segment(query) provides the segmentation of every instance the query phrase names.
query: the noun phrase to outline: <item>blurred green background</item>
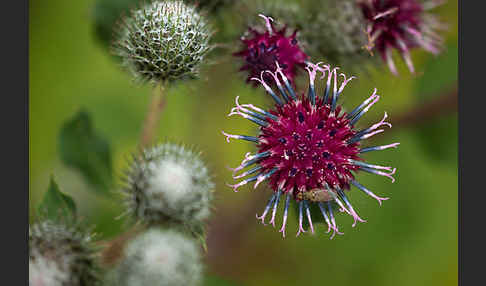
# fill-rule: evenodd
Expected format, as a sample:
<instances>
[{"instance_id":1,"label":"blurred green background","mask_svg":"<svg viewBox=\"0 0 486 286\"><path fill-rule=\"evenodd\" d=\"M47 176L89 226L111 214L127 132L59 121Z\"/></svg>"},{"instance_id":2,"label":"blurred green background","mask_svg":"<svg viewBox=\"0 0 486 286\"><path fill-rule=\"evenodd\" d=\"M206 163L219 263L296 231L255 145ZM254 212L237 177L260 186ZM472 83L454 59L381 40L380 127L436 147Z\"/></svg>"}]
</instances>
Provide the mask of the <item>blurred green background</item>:
<instances>
[{"instance_id":1,"label":"blurred green background","mask_svg":"<svg viewBox=\"0 0 486 286\"><path fill-rule=\"evenodd\" d=\"M457 85L457 1L450 1L434 10L449 26L446 36L446 49L438 58L421 51L412 53L418 75L411 75L401 61L397 60L400 76L395 78L386 68L377 68L353 81L343 93L343 105L350 109L363 100L377 87L382 98L362 120L361 126L380 120L385 110L389 113L391 122L396 123L393 118L404 118L391 129L368 140L369 146L401 141L399 149L365 154L369 162L395 166L398 170L394 185L388 179L361 173L357 178L378 195L392 197L381 206L354 188L350 195L356 210L368 222L351 228L352 217L340 215L336 220L345 234L330 241L324 225L318 225L316 234L295 238L296 225L292 220L286 240L271 226L262 226L255 218L255 212L261 212L270 193L263 185L255 190L248 187L235 194L224 183L233 181L226 166L237 166L245 152L253 151L253 145L242 142L226 143L220 130L238 134L253 134L256 130L249 121L226 117L238 94L242 103L250 102L263 106L270 102L261 88L255 89L244 84L244 75L237 72L238 62L221 52L214 58L215 64L203 71L201 80L180 84L170 89L157 135L160 140L168 139L197 146L214 174L216 185L215 211L210 224L207 259L207 285L408 285L457 285L457 209L457 112L448 109L431 111L432 116L414 115L413 111L455 89ZM31 218L48 185L50 174L54 175L61 189L76 199L80 214L86 222L96 225L100 238L111 238L128 227L123 219L114 220L124 209L116 198L94 194L79 173L61 163L58 144L61 126L83 109L89 113L97 133L106 138L111 146L114 174L118 178L127 163L126 156L136 150L146 110L150 101L151 87L136 85L97 41L92 22L94 1L30 0L30 122L29 201Z\"/></svg>"}]
</instances>

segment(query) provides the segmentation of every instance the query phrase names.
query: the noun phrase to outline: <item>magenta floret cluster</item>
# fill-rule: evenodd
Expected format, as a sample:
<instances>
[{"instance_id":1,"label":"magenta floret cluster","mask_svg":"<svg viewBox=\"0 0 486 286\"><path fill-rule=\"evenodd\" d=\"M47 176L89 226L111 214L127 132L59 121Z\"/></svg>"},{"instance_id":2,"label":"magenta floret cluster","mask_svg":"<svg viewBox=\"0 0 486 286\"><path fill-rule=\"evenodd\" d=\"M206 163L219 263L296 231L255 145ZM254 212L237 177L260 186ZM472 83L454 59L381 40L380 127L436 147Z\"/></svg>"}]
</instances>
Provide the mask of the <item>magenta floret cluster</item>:
<instances>
[{"instance_id":1,"label":"magenta floret cluster","mask_svg":"<svg viewBox=\"0 0 486 286\"><path fill-rule=\"evenodd\" d=\"M263 224L268 213L272 212L270 223L275 226L277 208L282 197L286 195L281 233L285 234L289 204L291 200L297 201L299 212L299 228L297 235L303 232L303 217L306 216L312 232L314 232L310 210L311 204L317 204L328 227L328 232L332 229L334 233L340 234L335 221L334 206L338 206L340 211L347 213L354 218L353 226L359 221L364 222L353 208L345 192L349 190L352 185L380 202L387 199L378 196L356 181L354 174L360 171L387 177L394 181L395 168L367 163L359 156L363 153L397 147L399 143L379 146L363 147L362 141L384 131L383 127L391 127L390 123L386 122L387 114L378 123L363 129L358 129L355 124L380 98L375 89L371 96L350 112L345 112L337 102L345 87L354 77L347 78L345 74L338 72L339 68L332 68L328 65L308 63L306 68L309 75L309 87L307 93L297 94L279 64L275 62L276 68L274 72L268 70L262 73L260 77L251 79L260 83L275 102L275 106L266 110L250 104L240 104L237 96L236 105L228 115L239 115L259 125L259 132L258 136L236 135L223 132L228 142L231 138L254 142L258 151L253 154L247 153L240 165L233 169L233 178L242 180L231 186L236 192L241 186L254 182L254 188L266 180L273 192L262 215L257 217ZM316 93L315 82L317 77L325 80L325 89L321 97ZM273 83L267 83L265 78L270 78Z\"/></svg>"},{"instance_id":2,"label":"magenta floret cluster","mask_svg":"<svg viewBox=\"0 0 486 286\"><path fill-rule=\"evenodd\" d=\"M276 70L276 61L280 64L282 71L292 84L293 83L299 67L303 68L306 60L308 56L302 50L296 38L296 29L291 35L287 35L287 26L277 31L272 22L272 18L260 15L266 22L266 32L260 32L253 28L249 28L250 37L245 37L241 38L244 48L233 55L243 58L243 64L240 70L248 72L247 82L251 82L252 77L259 77L265 70ZM264 75L265 79L269 80L268 76Z\"/></svg>"},{"instance_id":3,"label":"magenta floret cluster","mask_svg":"<svg viewBox=\"0 0 486 286\"><path fill-rule=\"evenodd\" d=\"M414 73L414 67L410 55L410 51L415 48L420 47L429 52L435 54L439 53L443 44L443 40L435 31L445 29L444 24L440 23L435 17L427 12L429 10L443 3L443 1L433 0L427 0L423 1L419 0L360 0L359 4L368 23L367 31L369 40L368 49L371 50L376 49L393 73L397 75L397 70L394 62L392 58L392 50L396 49L400 53L407 65L410 71Z\"/></svg>"}]
</instances>

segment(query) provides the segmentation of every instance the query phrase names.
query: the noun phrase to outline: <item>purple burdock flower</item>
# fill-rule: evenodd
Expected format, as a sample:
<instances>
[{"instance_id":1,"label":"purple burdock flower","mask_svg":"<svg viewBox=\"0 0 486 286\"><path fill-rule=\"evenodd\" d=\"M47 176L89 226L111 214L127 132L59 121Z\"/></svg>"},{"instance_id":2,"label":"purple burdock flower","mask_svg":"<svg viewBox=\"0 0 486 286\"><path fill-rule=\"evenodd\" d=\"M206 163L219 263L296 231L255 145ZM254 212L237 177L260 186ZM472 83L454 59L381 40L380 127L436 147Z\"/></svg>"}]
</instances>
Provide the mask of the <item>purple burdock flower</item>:
<instances>
[{"instance_id":1,"label":"purple burdock flower","mask_svg":"<svg viewBox=\"0 0 486 286\"><path fill-rule=\"evenodd\" d=\"M273 19L260 14L259 16L263 18L266 22L266 27L267 31L261 33L255 29L249 27L249 31L254 37L248 38L243 37L241 40L244 45L244 49L234 54L235 56L242 57L244 61L243 66L239 69L242 71L248 71L249 75L246 82L250 82L253 77L259 77L262 72L268 70L275 70L277 61L280 64L282 71L290 82L293 83L299 66L304 67L307 56L299 46L296 37L296 29L290 36L286 36L287 27L284 27L280 30L275 30L272 23ZM268 80L269 78L264 78Z\"/></svg>"},{"instance_id":2,"label":"purple burdock flower","mask_svg":"<svg viewBox=\"0 0 486 286\"><path fill-rule=\"evenodd\" d=\"M391 127L391 123L385 122L386 113L381 121L367 128L357 130L354 124L380 99L375 90L371 96L349 113L343 111L342 107L336 103L347 83L355 77L348 78L336 69L326 65L307 63L310 86L307 94L297 95L278 63L275 72L264 71L269 75L279 92L278 96L265 80L263 74L258 78L251 78L262 84L266 91L277 103L271 110L264 110L251 104L240 104L236 97L236 105L228 115L239 115L259 125L261 129L257 137L223 133L229 143L230 138L246 140L257 144L258 151L254 154L247 153L241 164L233 169L233 178L238 179L246 178L234 185L229 185L236 191L240 187L253 181L255 189L262 181L268 181L273 193L262 215L256 217L263 222L270 209L272 213L270 223L275 226L276 211L282 196L286 194L282 228L280 230L284 236L290 199L294 199L299 204L299 228L297 235L303 232L303 215L307 217L312 233L314 232L310 211L311 203L316 204L328 226L328 231L333 230L332 238L335 233L341 234L337 228L333 206L338 206L339 210L347 213L354 218L353 228L357 221L364 222L353 208L345 192L353 185L379 202L389 199L377 196L355 180L353 172L363 171L387 177L394 181L395 168L365 163L360 155L367 152L397 147L399 143L380 146L361 147L361 141L384 131L383 126ZM322 96L316 95L314 83L318 72L322 73L321 79L325 79L326 87ZM339 77L343 78L341 83L337 82Z\"/></svg>"},{"instance_id":3,"label":"purple burdock flower","mask_svg":"<svg viewBox=\"0 0 486 286\"><path fill-rule=\"evenodd\" d=\"M438 54L443 44L443 39L435 32L446 27L427 11L442 4L445 1L437 0L360 0L359 4L368 23L367 31L369 40L367 47L370 51L375 48L387 63L392 73L398 74L392 56L392 49L397 49L403 58L411 72L414 73L414 67L410 57L410 50L417 47L420 47L434 54Z\"/></svg>"}]
</instances>

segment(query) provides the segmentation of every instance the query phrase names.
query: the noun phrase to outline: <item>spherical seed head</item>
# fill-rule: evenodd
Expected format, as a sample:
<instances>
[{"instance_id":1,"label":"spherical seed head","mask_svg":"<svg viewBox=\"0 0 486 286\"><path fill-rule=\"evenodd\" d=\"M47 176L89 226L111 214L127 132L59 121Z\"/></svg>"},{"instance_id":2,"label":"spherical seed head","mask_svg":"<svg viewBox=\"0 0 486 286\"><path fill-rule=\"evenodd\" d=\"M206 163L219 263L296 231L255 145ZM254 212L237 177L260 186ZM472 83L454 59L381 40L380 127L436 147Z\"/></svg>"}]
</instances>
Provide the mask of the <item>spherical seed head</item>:
<instances>
[{"instance_id":1,"label":"spherical seed head","mask_svg":"<svg viewBox=\"0 0 486 286\"><path fill-rule=\"evenodd\" d=\"M81 231L76 227L69 227L65 225L46 220L35 224L29 228L29 285L35 286L48 285L98 285L100 281L99 278L99 269L95 261L93 248L90 246L91 236Z\"/></svg>"},{"instance_id":2,"label":"spherical seed head","mask_svg":"<svg viewBox=\"0 0 486 286\"><path fill-rule=\"evenodd\" d=\"M198 154L182 146L170 143L165 143L143 150L139 156L135 156L127 173L125 192L127 196L127 203L132 213L138 219L150 223L169 221L181 222L188 225L200 225L209 217L214 185L211 180L208 170L200 158Z\"/></svg>"},{"instance_id":3,"label":"spherical seed head","mask_svg":"<svg viewBox=\"0 0 486 286\"><path fill-rule=\"evenodd\" d=\"M202 277L202 267L200 250L197 243L192 239L173 230L164 230L152 228L133 239L127 246L124 251L124 258L120 264L115 270L115 280L118 282L113 285L127 286L148 285L160 286L193 285L199 285Z\"/></svg>"},{"instance_id":4,"label":"spherical seed head","mask_svg":"<svg viewBox=\"0 0 486 286\"><path fill-rule=\"evenodd\" d=\"M254 77L259 78L262 72L269 70L275 70L277 61L283 72L290 82L293 82L299 67L304 67L307 56L302 50L296 37L297 33L296 29L292 34L287 35L287 28L285 25L281 30L276 30L272 22L274 19L259 15L266 20L266 29L263 33L261 27L250 28L247 34L240 39L244 46L242 50L233 55L243 58L243 66L239 69L242 71L248 71L247 83ZM264 75L264 77L269 79L269 75ZM256 82L252 81L256 87Z\"/></svg>"},{"instance_id":5,"label":"spherical seed head","mask_svg":"<svg viewBox=\"0 0 486 286\"><path fill-rule=\"evenodd\" d=\"M275 168L279 168L271 177L270 184L276 193L281 183L285 182L284 192L287 193L293 190L295 195L301 192L308 192L316 188L325 189L326 185L342 189L349 188L349 180L355 178L351 172L359 168L348 163L350 159L359 160L359 142L347 144L347 140L353 137L356 133L349 124L346 113L342 111L339 105L333 113L329 105L322 104L320 98L315 106L308 99L292 101L283 106L278 106L271 113L279 118L269 121L268 126L261 128L259 149L259 153L271 151L271 154L260 161L264 174Z\"/></svg>"},{"instance_id":6,"label":"spherical seed head","mask_svg":"<svg viewBox=\"0 0 486 286\"><path fill-rule=\"evenodd\" d=\"M409 51L414 48L421 47L430 52L435 54L439 53L442 45L442 39L435 31L445 27L433 16L425 11L438 5L442 1L432 0L388 0L384 1L372 0L363 0L359 2L362 12L368 23L367 30L369 41L367 48L370 50L375 49L388 64L391 71L396 74L397 72L391 56L391 50L396 48L402 56L411 72L414 72L414 68L410 58Z\"/></svg>"},{"instance_id":7,"label":"spherical seed head","mask_svg":"<svg viewBox=\"0 0 486 286\"><path fill-rule=\"evenodd\" d=\"M204 17L200 15L195 6L187 5L180 1L155 1L133 11L130 17L125 19L118 30L118 39L114 45L114 53L121 57L123 64L139 81L164 82L197 77L200 67L211 48L210 41L212 30Z\"/></svg>"}]
</instances>

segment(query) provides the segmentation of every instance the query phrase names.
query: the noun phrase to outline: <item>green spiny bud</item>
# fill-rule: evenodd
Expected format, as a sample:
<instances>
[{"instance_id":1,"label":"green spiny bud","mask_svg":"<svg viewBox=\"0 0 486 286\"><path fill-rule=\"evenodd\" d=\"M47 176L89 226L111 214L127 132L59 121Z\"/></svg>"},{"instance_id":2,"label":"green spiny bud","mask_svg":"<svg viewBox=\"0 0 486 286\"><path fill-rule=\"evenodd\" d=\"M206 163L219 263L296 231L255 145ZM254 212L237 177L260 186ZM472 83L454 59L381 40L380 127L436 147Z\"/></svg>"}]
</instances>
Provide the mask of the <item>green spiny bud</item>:
<instances>
[{"instance_id":1,"label":"green spiny bud","mask_svg":"<svg viewBox=\"0 0 486 286\"><path fill-rule=\"evenodd\" d=\"M197 77L201 65L212 47L209 42L213 32L211 28L204 17L200 15L195 6L187 5L180 1L155 1L149 4L144 5L141 9L133 10L130 17L125 18L117 31L118 36L114 46L114 53L122 58L122 63L139 81L164 82Z\"/></svg>"},{"instance_id":2,"label":"green spiny bud","mask_svg":"<svg viewBox=\"0 0 486 286\"><path fill-rule=\"evenodd\" d=\"M180 233L173 230L162 230L158 228L150 228L150 229L134 238L125 248L123 259L114 269L109 275L109 284L120 286L136 286L141 285L161 286L198 285L202 279L202 266L200 249L196 241Z\"/></svg>"},{"instance_id":3,"label":"green spiny bud","mask_svg":"<svg viewBox=\"0 0 486 286\"><path fill-rule=\"evenodd\" d=\"M129 209L137 219L149 223L172 222L180 223L198 229L209 216L214 185L211 180L208 170L200 158L198 154L182 146L170 143L166 143L143 150L139 156L135 156L126 174L126 186L123 191L127 194L127 203Z\"/></svg>"},{"instance_id":4,"label":"green spiny bud","mask_svg":"<svg viewBox=\"0 0 486 286\"><path fill-rule=\"evenodd\" d=\"M103 46L104 47L109 47L114 40L113 33L114 28L122 16L128 14L130 10L135 9L145 2L142 2L145 0L97 0L93 6L92 13L95 35ZM200 10L206 11L212 14L217 14L222 9L237 1L235 0L184 0L185 3L194 4Z\"/></svg>"},{"instance_id":5,"label":"green spiny bud","mask_svg":"<svg viewBox=\"0 0 486 286\"><path fill-rule=\"evenodd\" d=\"M48 286L83 285L99 285L99 279L98 274L99 269L94 258L94 250L90 245L92 237L84 232L80 230L78 226L70 227L66 225L48 220L44 220L29 227L29 285L33 286L50 285Z\"/></svg>"},{"instance_id":6,"label":"green spiny bud","mask_svg":"<svg viewBox=\"0 0 486 286\"><path fill-rule=\"evenodd\" d=\"M320 0L318 5L320 9L312 9L311 18L307 23L302 25L301 36L306 43L310 53L316 57L323 57L326 61L335 65L339 65L349 67L359 65L365 60L369 60L371 56L365 48L368 42L366 31L366 23L361 10L357 5L355 0Z\"/></svg>"}]
</instances>

